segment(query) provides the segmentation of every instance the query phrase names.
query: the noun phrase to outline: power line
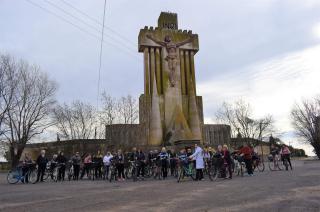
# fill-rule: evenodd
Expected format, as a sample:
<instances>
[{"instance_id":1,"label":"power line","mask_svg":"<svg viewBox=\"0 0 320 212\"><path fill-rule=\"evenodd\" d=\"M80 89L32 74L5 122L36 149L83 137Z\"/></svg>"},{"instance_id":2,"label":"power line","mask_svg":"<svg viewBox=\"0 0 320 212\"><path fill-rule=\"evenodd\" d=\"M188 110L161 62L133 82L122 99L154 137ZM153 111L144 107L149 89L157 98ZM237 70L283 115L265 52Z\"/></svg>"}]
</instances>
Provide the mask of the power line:
<instances>
[{"instance_id":1,"label":"power line","mask_svg":"<svg viewBox=\"0 0 320 212\"><path fill-rule=\"evenodd\" d=\"M104 2L103 22L101 35L100 52L99 64L98 77L98 83L97 87L98 85L97 92L97 104L96 109L98 112L99 107L99 103L100 89L100 84L101 70L102 58L103 44L104 32L105 20L106 4L106 0Z\"/></svg>"},{"instance_id":2,"label":"power line","mask_svg":"<svg viewBox=\"0 0 320 212\"><path fill-rule=\"evenodd\" d=\"M88 31L85 29L76 24L75 24L67 19L48 9L30 0L26 0L26 2L30 3L30 4L43 10L61 20L75 27L81 31L90 35L99 40L101 39L100 37L93 33ZM127 51L127 49L122 49L118 46L113 43L104 40L103 42L113 46L114 47L120 50L124 53L125 53L130 56L136 59L140 58L136 55L132 54L132 53Z\"/></svg>"},{"instance_id":3,"label":"power line","mask_svg":"<svg viewBox=\"0 0 320 212\"><path fill-rule=\"evenodd\" d=\"M99 33L101 33L101 30L92 25L87 23L87 22L80 18L67 11L61 7L54 3L50 1L46 0L44 0L46 3L57 9L61 11L65 14L73 18L87 26L91 28ZM121 42L129 49L135 52L136 51L134 47L133 49L132 46L128 45L127 46L128 42L127 41L119 40L120 39L117 36L116 39L119 39L116 42ZM106 36L113 40L115 40L115 38L107 34L103 34ZM104 27L106 26L102 26L102 24L101 23L101 26Z\"/></svg>"},{"instance_id":4,"label":"power line","mask_svg":"<svg viewBox=\"0 0 320 212\"><path fill-rule=\"evenodd\" d=\"M71 4L68 2L64 0L59 0L62 2L66 5L73 9L79 13L83 15L92 21L102 26L102 23L96 19L86 13L75 7ZM109 30L118 36L122 39L126 41L134 47L136 48L136 44L132 43L132 41L128 39L119 33L115 31L111 28L107 26L104 27Z\"/></svg>"}]
</instances>

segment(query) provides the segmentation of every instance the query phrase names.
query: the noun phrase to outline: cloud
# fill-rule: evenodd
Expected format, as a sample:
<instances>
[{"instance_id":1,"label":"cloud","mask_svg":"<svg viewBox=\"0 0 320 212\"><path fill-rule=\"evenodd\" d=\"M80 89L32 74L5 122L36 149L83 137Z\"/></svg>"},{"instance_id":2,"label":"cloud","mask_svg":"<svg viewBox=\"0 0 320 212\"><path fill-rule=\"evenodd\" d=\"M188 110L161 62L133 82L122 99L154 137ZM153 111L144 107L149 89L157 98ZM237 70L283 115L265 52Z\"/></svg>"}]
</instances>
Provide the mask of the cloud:
<instances>
[{"instance_id":1,"label":"cloud","mask_svg":"<svg viewBox=\"0 0 320 212\"><path fill-rule=\"evenodd\" d=\"M310 98L320 93L320 87L318 79L320 79L320 62L318 58L320 54L320 45L299 51L277 56L251 65L238 70L231 71L232 74L221 75L208 81L203 82L198 85L198 93L204 97L204 113L206 117L214 117L215 111L219 108L223 101L234 101L240 98L245 98L253 107L255 116L260 117L268 114L272 114L276 121L276 128L283 132L289 132L293 130L291 125L290 116L290 111L294 103L304 98ZM284 140L293 139L293 136L284 136Z\"/></svg>"}]
</instances>

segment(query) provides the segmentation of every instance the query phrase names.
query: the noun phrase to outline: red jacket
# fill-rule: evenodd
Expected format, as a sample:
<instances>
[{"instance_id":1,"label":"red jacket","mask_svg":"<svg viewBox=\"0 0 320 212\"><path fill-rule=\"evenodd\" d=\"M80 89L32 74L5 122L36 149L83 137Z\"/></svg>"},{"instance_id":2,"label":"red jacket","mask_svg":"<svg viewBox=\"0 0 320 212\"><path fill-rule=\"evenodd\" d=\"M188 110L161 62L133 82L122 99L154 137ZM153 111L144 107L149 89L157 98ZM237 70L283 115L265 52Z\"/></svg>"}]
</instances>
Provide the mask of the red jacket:
<instances>
[{"instance_id":1,"label":"red jacket","mask_svg":"<svg viewBox=\"0 0 320 212\"><path fill-rule=\"evenodd\" d=\"M252 149L248 146L244 147L242 147L239 152L239 154L244 154L244 158L247 159L252 159Z\"/></svg>"}]
</instances>

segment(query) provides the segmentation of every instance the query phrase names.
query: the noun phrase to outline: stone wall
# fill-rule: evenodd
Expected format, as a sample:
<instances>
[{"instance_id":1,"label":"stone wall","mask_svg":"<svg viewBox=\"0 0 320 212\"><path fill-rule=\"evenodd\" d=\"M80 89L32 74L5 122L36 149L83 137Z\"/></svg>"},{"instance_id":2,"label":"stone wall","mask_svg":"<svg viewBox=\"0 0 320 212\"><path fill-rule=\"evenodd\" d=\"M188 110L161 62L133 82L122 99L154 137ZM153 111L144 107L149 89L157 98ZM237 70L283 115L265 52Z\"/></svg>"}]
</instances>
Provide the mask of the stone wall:
<instances>
[{"instance_id":1,"label":"stone wall","mask_svg":"<svg viewBox=\"0 0 320 212\"><path fill-rule=\"evenodd\" d=\"M66 157L70 157L78 151L80 154L91 153L95 153L99 150L103 152L107 149L110 149L114 147L104 139L78 139L76 140L68 140L62 141L48 142L40 143L28 144L24 150L22 157L24 157L24 153L29 153L33 160L35 160L40 153L41 149L45 149L47 153L47 156L50 157L54 154L56 154L60 151L63 151L66 156Z\"/></svg>"},{"instance_id":2,"label":"stone wall","mask_svg":"<svg viewBox=\"0 0 320 212\"><path fill-rule=\"evenodd\" d=\"M136 146L143 146L147 145L147 141L145 129L147 128L142 124L115 124L111 125L107 125L106 128L106 142L111 145L115 147L120 148Z\"/></svg>"},{"instance_id":3,"label":"stone wall","mask_svg":"<svg viewBox=\"0 0 320 212\"><path fill-rule=\"evenodd\" d=\"M231 129L229 125L215 124L204 124L203 127L203 136L204 144L212 146L214 146L226 144L229 146L230 146L231 133Z\"/></svg>"}]
</instances>

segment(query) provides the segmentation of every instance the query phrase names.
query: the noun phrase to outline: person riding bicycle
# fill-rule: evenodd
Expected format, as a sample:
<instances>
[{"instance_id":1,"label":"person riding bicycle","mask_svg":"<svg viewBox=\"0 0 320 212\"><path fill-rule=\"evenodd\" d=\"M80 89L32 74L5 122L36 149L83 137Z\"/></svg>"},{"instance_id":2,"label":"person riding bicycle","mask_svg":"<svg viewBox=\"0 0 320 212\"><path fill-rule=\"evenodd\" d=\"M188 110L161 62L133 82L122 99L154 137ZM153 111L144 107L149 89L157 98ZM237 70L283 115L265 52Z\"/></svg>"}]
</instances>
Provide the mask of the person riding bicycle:
<instances>
[{"instance_id":1,"label":"person riding bicycle","mask_svg":"<svg viewBox=\"0 0 320 212\"><path fill-rule=\"evenodd\" d=\"M112 158L113 158L113 154L112 156L110 151L108 151L106 155L103 158L104 169L104 173L105 179L108 179L110 167Z\"/></svg>"},{"instance_id":2,"label":"person riding bicycle","mask_svg":"<svg viewBox=\"0 0 320 212\"><path fill-rule=\"evenodd\" d=\"M274 159L276 155L279 155L279 148L273 144L272 144L270 148L270 153L273 157Z\"/></svg>"},{"instance_id":3,"label":"person riding bicycle","mask_svg":"<svg viewBox=\"0 0 320 212\"><path fill-rule=\"evenodd\" d=\"M64 181L65 175L65 171L67 160L67 159L64 155L63 151L61 151L57 158L58 165L60 166L59 170L58 171L58 181L62 180L63 181Z\"/></svg>"},{"instance_id":4,"label":"person riding bicycle","mask_svg":"<svg viewBox=\"0 0 320 212\"><path fill-rule=\"evenodd\" d=\"M167 177L168 162L169 156L167 152L165 147L162 147L162 149L159 155L159 157L161 164L161 171L163 179L166 179Z\"/></svg>"},{"instance_id":5,"label":"person riding bicycle","mask_svg":"<svg viewBox=\"0 0 320 212\"><path fill-rule=\"evenodd\" d=\"M71 159L72 164L74 169L74 173L73 180L77 180L79 179L80 167L81 161L81 157L79 153L80 152L76 152L76 153Z\"/></svg>"},{"instance_id":6,"label":"person riding bicycle","mask_svg":"<svg viewBox=\"0 0 320 212\"><path fill-rule=\"evenodd\" d=\"M144 153L140 148L137 152L137 156L136 154L138 164L137 171L137 177L139 178L141 175L141 179L144 179L145 175L144 177L145 172L144 172L146 164L146 158Z\"/></svg>"},{"instance_id":7,"label":"person riding bicycle","mask_svg":"<svg viewBox=\"0 0 320 212\"><path fill-rule=\"evenodd\" d=\"M252 158L252 148L248 146L249 145L245 143L243 147L239 150L239 155L244 157L244 163L245 161L247 171L249 176L253 176Z\"/></svg>"},{"instance_id":8,"label":"person riding bicycle","mask_svg":"<svg viewBox=\"0 0 320 212\"><path fill-rule=\"evenodd\" d=\"M287 146L284 144L283 144L280 151L281 157L283 162L283 164L286 159L287 161L288 162L291 169L292 171L292 166L290 158L290 155L291 153L288 147L289 146ZM288 167L289 166L286 166L286 171Z\"/></svg>"},{"instance_id":9,"label":"person riding bicycle","mask_svg":"<svg viewBox=\"0 0 320 212\"><path fill-rule=\"evenodd\" d=\"M41 182L43 182L43 178L45 173L47 162L48 164L48 160L45 155L45 150L41 150L41 152L36 161L37 167L38 165L37 181L38 183L40 179Z\"/></svg>"}]
</instances>

